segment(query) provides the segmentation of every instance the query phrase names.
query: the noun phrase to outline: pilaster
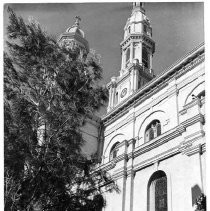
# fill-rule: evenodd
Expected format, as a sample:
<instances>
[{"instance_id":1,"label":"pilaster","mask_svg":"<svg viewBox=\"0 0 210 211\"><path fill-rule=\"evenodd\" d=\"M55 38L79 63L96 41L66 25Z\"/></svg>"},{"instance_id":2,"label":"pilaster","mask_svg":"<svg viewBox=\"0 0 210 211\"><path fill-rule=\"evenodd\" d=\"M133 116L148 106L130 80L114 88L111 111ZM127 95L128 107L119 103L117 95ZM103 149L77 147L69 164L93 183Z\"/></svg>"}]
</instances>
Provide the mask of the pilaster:
<instances>
[{"instance_id":1,"label":"pilaster","mask_svg":"<svg viewBox=\"0 0 210 211\"><path fill-rule=\"evenodd\" d=\"M128 159L127 154L128 142L127 140L123 141L125 142L125 150L124 154L127 156L124 156L124 160L123 175L123 186L122 201L122 211L126 211L125 207L126 197L126 188L127 172L127 163Z\"/></svg>"}]
</instances>

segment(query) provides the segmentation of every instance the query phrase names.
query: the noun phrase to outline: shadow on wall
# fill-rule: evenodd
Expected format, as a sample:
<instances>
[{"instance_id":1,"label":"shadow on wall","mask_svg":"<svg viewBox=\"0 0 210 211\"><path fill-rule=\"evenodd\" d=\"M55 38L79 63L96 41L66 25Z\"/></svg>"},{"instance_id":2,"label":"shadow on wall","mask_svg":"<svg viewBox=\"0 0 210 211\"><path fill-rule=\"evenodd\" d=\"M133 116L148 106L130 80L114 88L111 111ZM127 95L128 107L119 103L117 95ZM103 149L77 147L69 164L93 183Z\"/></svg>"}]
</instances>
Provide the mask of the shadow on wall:
<instances>
[{"instance_id":1,"label":"shadow on wall","mask_svg":"<svg viewBox=\"0 0 210 211\"><path fill-rule=\"evenodd\" d=\"M197 184L191 188L192 198L192 205L194 206L196 202L196 199L200 196L202 192L199 186Z\"/></svg>"}]
</instances>

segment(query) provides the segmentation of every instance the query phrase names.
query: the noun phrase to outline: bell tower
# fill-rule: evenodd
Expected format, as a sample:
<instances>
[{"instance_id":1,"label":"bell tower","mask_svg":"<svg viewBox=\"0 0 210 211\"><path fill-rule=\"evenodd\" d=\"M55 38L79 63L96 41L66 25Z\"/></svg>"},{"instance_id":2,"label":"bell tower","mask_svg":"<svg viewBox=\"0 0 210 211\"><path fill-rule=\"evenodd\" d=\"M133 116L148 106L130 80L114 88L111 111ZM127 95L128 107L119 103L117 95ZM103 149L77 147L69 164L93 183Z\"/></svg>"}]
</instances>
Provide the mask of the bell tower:
<instances>
[{"instance_id":1,"label":"bell tower","mask_svg":"<svg viewBox=\"0 0 210 211\"><path fill-rule=\"evenodd\" d=\"M152 28L150 22L145 13L144 3L140 2L134 2L131 15L128 19L125 25L124 30L124 40L120 43L121 49L121 54L122 58L121 63L120 76L116 77L112 77L111 81L108 85L109 93L109 99L108 112L114 108L128 97L132 95L154 77L154 73L152 67L152 61L153 55L155 51L155 43L152 38Z\"/></svg>"},{"instance_id":2,"label":"bell tower","mask_svg":"<svg viewBox=\"0 0 210 211\"><path fill-rule=\"evenodd\" d=\"M81 30L80 25L81 18L79 16L75 16L75 23L65 31L65 32L61 34L58 40L59 45L64 46L73 50L79 47L80 51L80 54L81 58L86 58L86 57L89 52L89 46L88 42L85 38L85 34L83 30Z\"/></svg>"}]
</instances>

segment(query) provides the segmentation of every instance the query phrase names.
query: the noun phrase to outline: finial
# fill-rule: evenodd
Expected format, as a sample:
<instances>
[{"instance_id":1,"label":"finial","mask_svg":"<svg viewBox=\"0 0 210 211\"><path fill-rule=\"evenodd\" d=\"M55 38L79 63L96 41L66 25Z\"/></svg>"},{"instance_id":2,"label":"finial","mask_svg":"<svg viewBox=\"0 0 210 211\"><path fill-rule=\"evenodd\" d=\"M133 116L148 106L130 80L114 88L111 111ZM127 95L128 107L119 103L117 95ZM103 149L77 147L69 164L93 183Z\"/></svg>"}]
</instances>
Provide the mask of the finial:
<instances>
[{"instance_id":1,"label":"finial","mask_svg":"<svg viewBox=\"0 0 210 211\"><path fill-rule=\"evenodd\" d=\"M81 20L80 16L75 16L76 22L75 20L75 25L78 26L79 26L79 23Z\"/></svg>"},{"instance_id":2,"label":"finial","mask_svg":"<svg viewBox=\"0 0 210 211\"><path fill-rule=\"evenodd\" d=\"M144 5L144 3L142 2L133 2L133 10L141 10L139 11L145 12Z\"/></svg>"}]
</instances>

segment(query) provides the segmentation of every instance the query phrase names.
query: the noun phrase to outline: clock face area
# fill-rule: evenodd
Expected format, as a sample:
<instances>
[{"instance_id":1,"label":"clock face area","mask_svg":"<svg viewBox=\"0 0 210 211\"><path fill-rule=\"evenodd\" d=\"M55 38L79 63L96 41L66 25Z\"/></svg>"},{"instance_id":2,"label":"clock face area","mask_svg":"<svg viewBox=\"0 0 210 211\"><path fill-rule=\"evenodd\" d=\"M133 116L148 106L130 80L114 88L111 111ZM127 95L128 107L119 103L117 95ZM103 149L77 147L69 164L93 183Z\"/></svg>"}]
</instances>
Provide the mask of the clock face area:
<instances>
[{"instance_id":1,"label":"clock face area","mask_svg":"<svg viewBox=\"0 0 210 211\"><path fill-rule=\"evenodd\" d=\"M127 88L124 88L121 92L121 93L120 97L123 98L127 93Z\"/></svg>"}]
</instances>

